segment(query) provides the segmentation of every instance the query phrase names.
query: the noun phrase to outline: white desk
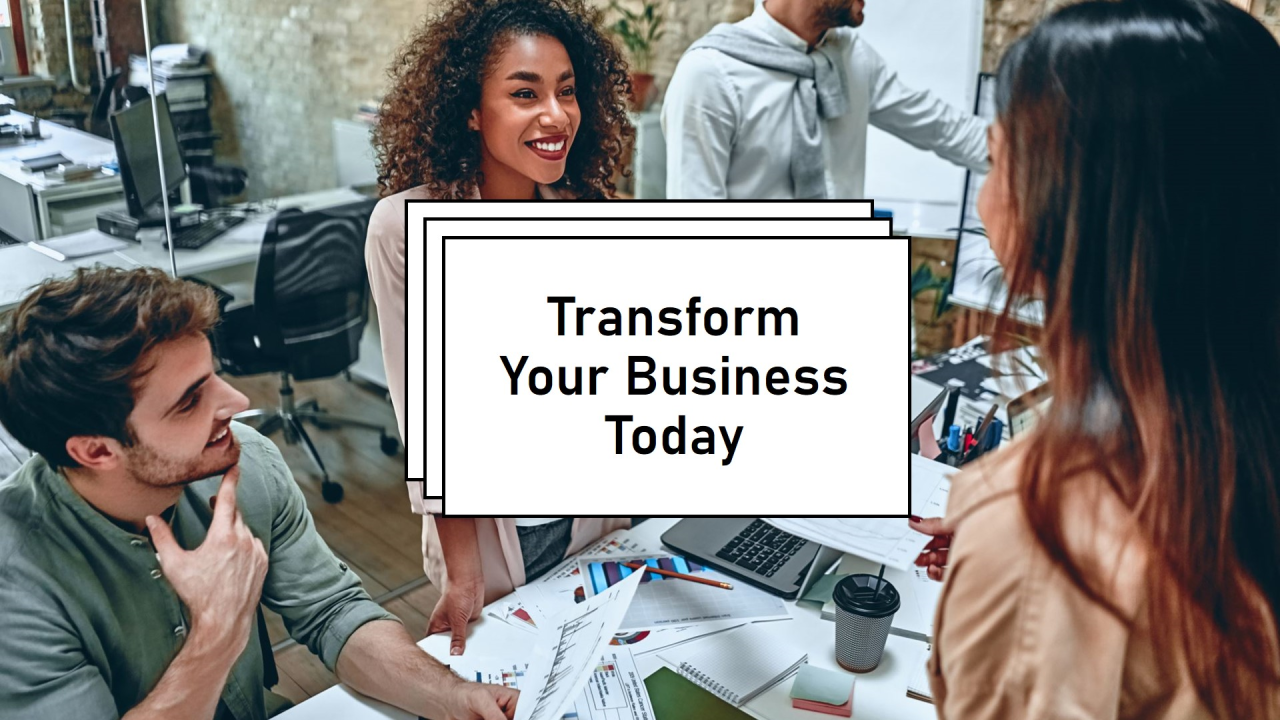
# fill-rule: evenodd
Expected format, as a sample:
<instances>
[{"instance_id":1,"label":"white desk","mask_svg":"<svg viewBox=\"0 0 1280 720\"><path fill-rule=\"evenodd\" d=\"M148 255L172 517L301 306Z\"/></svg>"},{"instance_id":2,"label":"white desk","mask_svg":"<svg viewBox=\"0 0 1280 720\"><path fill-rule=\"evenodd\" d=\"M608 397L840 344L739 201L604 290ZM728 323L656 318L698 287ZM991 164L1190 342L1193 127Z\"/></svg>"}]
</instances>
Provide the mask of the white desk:
<instances>
[{"instance_id":1,"label":"white desk","mask_svg":"<svg viewBox=\"0 0 1280 720\"><path fill-rule=\"evenodd\" d=\"M102 265L125 268L147 266L170 269L168 250L146 249L139 245L131 244L124 249L64 262L58 262L23 245L0 247L0 313L13 308L25 297L33 286L45 280L70 274L75 268ZM267 224L273 214L266 212L234 228L225 235L196 250L176 250L176 257L179 275L186 277L197 276L224 287L233 286L238 299L252 299L243 296L243 292L251 292L256 263ZM371 316L361 340L359 361L351 369L354 375L385 388L386 382L374 305L370 302ZM277 208L296 207L304 211L337 205L366 197L349 188L340 188L279 198L274 201Z\"/></svg>"},{"instance_id":2,"label":"white desk","mask_svg":"<svg viewBox=\"0 0 1280 720\"><path fill-rule=\"evenodd\" d=\"M98 210L115 206L124 207L123 186L118 176L102 173L95 178L67 183L46 178L43 173L31 173L22 169L22 159L60 153L75 163L97 164L116 160L113 141L51 122L41 122L42 139L32 139L16 145L0 147L0 230L23 242L91 228ZM31 122L31 116L15 111L0 119L0 123L25 127ZM74 219L67 219L60 225L52 220L51 207L74 211Z\"/></svg>"},{"instance_id":3,"label":"white desk","mask_svg":"<svg viewBox=\"0 0 1280 720\"><path fill-rule=\"evenodd\" d=\"M874 672L856 676L853 716L856 720L921 720L936 718L934 706L905 696L906 684L924 647L922 643L890 634L882 662ZM279 716L283 720L415 720L413 715L356 694L341 684L317 695ZM477 656L518 659L532 648L535 636L486 616L471 625L466 652ZM834 653L834 622L822 620L818 611L788 602L793 619L788 622L800 644L808 649L809 663L818 667L839 670ZM787 679L752 700L743 709L762 720L822 720L831 716L792 708L789 695L792 679ZM660 548L659 536L679 519L653 517L630 532L650 548ZM436 634L418 643L425 651L446 663L450 662L448 634ZM646 677L662 666L662 661L653 653L635 656L638 668Z\"/></svg>"}]
</instances>

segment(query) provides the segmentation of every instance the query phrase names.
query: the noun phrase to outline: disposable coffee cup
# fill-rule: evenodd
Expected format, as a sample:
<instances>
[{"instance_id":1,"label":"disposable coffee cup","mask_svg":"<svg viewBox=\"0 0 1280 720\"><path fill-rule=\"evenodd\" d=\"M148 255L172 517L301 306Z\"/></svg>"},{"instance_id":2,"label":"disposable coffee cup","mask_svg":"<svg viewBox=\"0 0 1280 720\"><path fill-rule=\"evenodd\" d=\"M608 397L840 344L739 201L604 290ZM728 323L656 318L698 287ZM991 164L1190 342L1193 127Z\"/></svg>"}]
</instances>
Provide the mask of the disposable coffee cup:
<instances>
[{"instance_id":1,"label":"disposable coffee cup","mask_svg":"<svg viewBox=\"0 0 1280 720\"><path fill-rule=\"evenodd\" d=\"M840 581L835 587L833 598L836 608L836 655L838 663L847 670L860 673L874 670L881 660L893 618L901 603L899 592L890 582L869 574L853 574Z\"/></svg>"}]
</instances>

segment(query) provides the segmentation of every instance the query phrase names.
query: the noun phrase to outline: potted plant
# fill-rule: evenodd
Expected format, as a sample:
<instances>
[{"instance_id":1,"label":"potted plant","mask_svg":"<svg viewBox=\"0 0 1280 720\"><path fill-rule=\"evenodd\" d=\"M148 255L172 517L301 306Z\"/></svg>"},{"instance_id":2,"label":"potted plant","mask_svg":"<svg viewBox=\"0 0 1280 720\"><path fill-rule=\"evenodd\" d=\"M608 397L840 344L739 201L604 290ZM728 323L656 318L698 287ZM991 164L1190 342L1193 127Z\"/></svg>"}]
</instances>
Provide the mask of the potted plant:
<instances>
[{"instance_id":1,"label":"potted plant","mask_svg":"<svg viewBox=\"0 0 1280 720\"><path fill-rule=\"evenodd\" d=\"M649 72L655 44L666 34L662 27L664 21L654 1L642 0L640 13L624 7L616 0L611 0L610 8L621 16L610 28L619 38L626 48L632 63L630 76L632 85L632 109L638 112L644 109L653 86L654 76Z\"/></svg>"}]
</instances>

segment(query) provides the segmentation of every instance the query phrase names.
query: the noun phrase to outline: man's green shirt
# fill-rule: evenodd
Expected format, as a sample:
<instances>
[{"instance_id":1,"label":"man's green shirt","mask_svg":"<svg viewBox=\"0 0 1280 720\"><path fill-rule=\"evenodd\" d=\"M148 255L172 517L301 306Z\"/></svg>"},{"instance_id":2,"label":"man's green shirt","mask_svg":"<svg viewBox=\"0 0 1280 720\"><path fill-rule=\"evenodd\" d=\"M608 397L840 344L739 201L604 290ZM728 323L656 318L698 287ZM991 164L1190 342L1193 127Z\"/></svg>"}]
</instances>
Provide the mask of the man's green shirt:
<instances>
[{"instance_id":1,"label":"man's green shirt","mask_svg":"<svg viewBox=\"0 0 1280 720\"><path fill-rule=\"evenodd\" d=\"M38 454L0 486L0 718L117 719L148 696L183 645L189 625L188 612L162 573L150 537L131 533L93 508ZM237 502L244 522L266 549L270 563L262 591L262 603L282 616L291 636L314 652L332 671L347 639L366 621L394 618L369 599L357 576L335 557L316 531L303 496L274 444L246 426L234 422L231 427L242 448ZM258 626L255 622L245 649L234 665L221 694L217 719L258 720L265 717L263 660ZM186 485L170 516L173 534L182 547L193 550L203 542L212 517L209 499L217 493L221 476Z\"/></svg>"}]
</instances>

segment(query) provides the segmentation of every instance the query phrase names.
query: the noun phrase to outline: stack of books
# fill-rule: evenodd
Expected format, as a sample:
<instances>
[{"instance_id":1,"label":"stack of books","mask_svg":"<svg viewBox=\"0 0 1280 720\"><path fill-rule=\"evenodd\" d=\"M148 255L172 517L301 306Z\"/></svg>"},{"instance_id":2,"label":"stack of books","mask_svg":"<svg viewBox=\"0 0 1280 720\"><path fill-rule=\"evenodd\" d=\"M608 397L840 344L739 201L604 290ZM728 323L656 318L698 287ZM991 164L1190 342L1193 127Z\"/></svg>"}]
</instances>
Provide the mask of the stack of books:
<instances>
[{"instance_id":1,"label":"stack of books","mask_svg":"<svg viewBox=\"0 0 1280 720\"><path fill-rule=\"evenodd\" d=\"M155 70L155 89L157 93L166 93L172 112L178 112L208 109L208 80L212 74L205 64L205 51L194 45L158 45L152 52L152 64ZM132 55L129 60L130 66L129 84L149 88L149 80L145 56Z\"/></svg>"}]
</instances>

